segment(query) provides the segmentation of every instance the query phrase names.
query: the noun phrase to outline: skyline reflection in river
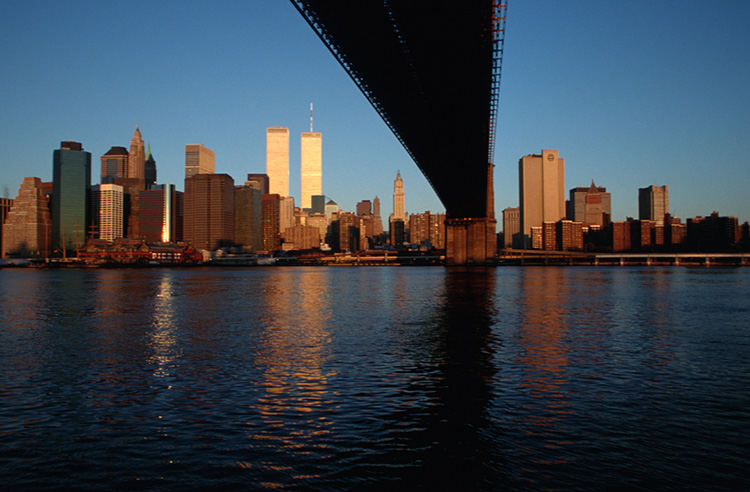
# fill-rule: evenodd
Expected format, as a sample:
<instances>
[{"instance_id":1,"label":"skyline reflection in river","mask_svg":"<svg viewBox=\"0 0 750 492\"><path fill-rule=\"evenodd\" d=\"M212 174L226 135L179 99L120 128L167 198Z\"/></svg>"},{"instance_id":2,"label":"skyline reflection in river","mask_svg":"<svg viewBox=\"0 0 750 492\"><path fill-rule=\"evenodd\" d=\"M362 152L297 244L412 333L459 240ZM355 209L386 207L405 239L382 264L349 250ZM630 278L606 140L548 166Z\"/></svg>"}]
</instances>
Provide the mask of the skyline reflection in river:
<instances>
[{"instance_id":1,"label":"skyline reflection in river","mask_svg":"<svg viewBox=\"0 0 750 492\"><path fill-rule=\"evenodd\" d=\"M746 376L750 367L746 327L750 276L745 269L621 268L550 268L456 269L406 268L297 268L56 271L0 270L0 454L4 459L0 480L14 488L87 487L172 489L180 486L251 488L380 488L389 484L419 488L457 486L479 489L624 486L637 487L744 487L749 399Z\"/></svg>"}]
</instances>

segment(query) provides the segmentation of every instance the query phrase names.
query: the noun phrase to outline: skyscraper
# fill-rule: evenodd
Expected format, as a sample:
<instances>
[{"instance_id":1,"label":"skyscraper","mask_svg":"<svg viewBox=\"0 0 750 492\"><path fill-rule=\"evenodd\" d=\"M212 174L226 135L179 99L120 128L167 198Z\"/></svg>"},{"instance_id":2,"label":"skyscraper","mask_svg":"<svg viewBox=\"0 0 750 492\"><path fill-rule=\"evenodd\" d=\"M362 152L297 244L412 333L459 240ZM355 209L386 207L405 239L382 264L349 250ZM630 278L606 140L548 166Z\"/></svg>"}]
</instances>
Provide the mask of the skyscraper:
<instances>
[{"instance_id":1,"label":"skyscraper","mask_svg":"<svg viewBox=\"0 0 750 492\"><path fill-rule=\"evenodd\" d=\"M524 237L524 245L528 248L531 244L531 227L542 227L544 222L556 222L565 217L564 174L564 159L559 157L557 150L542 150L542 154L532 154L522 157L519 161L519 186L521 233Z\"/></svg>"},{"instance_id":2,"label":"skyscraper","mask_svg":"<svg viewBox=\"0 0 750 492\"><path fill-rule=\"evenodd\" d=\"M175 185L171 184L153 185L149 190L144 190L139 193L140 211L139 221L141 235L146 241L155 242L174 242L182 240L183 192L177 191Z\"/></svg>"},{"instance_id":3,"label":"skyscraper","mask_svg":"<svg viewBox=\"0 0 750 492\"><path fill-rule=\"evenodd\" d=\"M596 187L593 180L590 187L577 187L569 190L569 208L567 215L570 220L583 223L583 225L595 225L604 226L610 222L611 212L611 194L607 192L605 187Z\"/></svg>"},{"instance_id":4,"label":"skyscraper","mask_svg":"<svg viewBox=\"0 0 750 492\"><path fill-rule=\"evenodd\" d=\"M145 185L146 189L151 189L155 184L156 186L157 178L156 162L151 152L149 143L147 147L145 164L144 171Z\"/></svg>"},{"instance_id":5,"label":"skyscraper","mask_svg":"<svg viewBox=\"0 0 750 492\"><path fill-rule=\"evenodd\" d=\"M269 190L270 194L277 194L283 197L289 196L289 130L285 127L268 127L266 137L266 173L269 178Z\"/></svg>"},{"instance_id":6,"label":"skyscraper","mask_svg":"<svg viewBox=\"0 0 750 492\"><path fill-rule=\"evenodd\" d=\"M503 210L503 222L504 248L518 247L522 246L519 240L520 226L520 210L519 206L514 208L507 208Z\"/></svg>"},{"instance_id":7,"label":"skyscraper","mask_svg":"<svg viewBox=\"0 0 750 492\"><path fill-rule=\"evenodd\" d=\"M123 187L115 184L101 184L92 187L92 193L98 196L98 205L96 209L98 213L98 221L99 239L112 240L123 237L124 199Z\"/></svg>"},{"instance_id":8,"label":"skyscraper","mask_svg":"<svg viewBox=\"0 0 750 492\"><path fill-rule=\"evenodd\" d=\"M262 191L249 185L246 182L245 186L235 186L234 193L234 219L235 243L245 247L253 251L263 250L262 231Z\"/></svg>"},{"instance_id":9,"label":"skyscraper","mask_svg":"<svg viewBox=\"0 0 750 492\"><path fill-rule=\"evenodd\" d=\"M2 229L2 248L0 257L5 257L10 253L47 257L49 253L51 234L51 225L50 214L46 199L43 192L41 179L34 177L25 177L19 189L18 194L7 214Z\"/></svg>"},{"instance_id":10,"label":"skyscraper","mask_svg":"<svg viewBox=\"0 0 750 492\"><path fill-rule=\"evenodd\" d=\"M213 250L233 242L234 238L234 181L228 174L204 174L200 173L185 179L184 208L184 240L191 242L196 249Z\"/></svg>"},{"instance_id":11,"label":"skyscraper","mask_svg":"<svg viewBox=\"0 0 750 492\"><path fill-rule=\"evenodd\" d=\"M313 132L312 123L312 103L311 106L311 113L310 132L301 132L301 194L300 198L301 202L300 206L304 209L309 209L312 207L311 202L311 195L322 195L322 134L319 132Z\"/></svg>"},{"instance_id":12,"label":"skyscraper","mask_svg":"<svg viewBox=\"0 0 750 492\"><path fill-rule=\"evenodd\" d=\"M107 153L101 156L101 166L100 183L113 183L115 178L126 178L128 174L128 169L129 153L125 147L113 146Z\"/></svg>"},{"instance_id":13,"label":"skyscraper","mask_svg":"<svg viewBox=\"0 0 750 492\"><path fill-rule=\"evenodd\" d=\"M638 193L639 215L639 220L655 220L657 225L664 225L664 215L669 213L669 194L667 185L659 186L652 185L645 188L639 188Z\"/></svg>"},{"instance_id":14,"label":"skyscraper","mask_svg":"<svg viewBox=\"0 0 750 492\"><path fill-rule=\"evenodd\" d=\"M91 182L91 154L85 151L79 142L63 141L60 149L54 150L53 159L52 248L60 248L71 249L84 246L86 238L86 228L89 224L88 195Z\"/></svg>"},{"instance_id":15,"label":"skyscraper","mask_svg":"<svg viewBox=\"0 0 750 492\"><path fill-rule=\"evenodd\" d=\"M394 181L393 204L393 212L391 215L390 221L399 220L406 222L404 185L403 180L400 175L400 171L398 171L397 176Z\"/></svg>"},{"instance_id":16,"label":"skyscraper","mask_svg":"<svg viewBox=\"0 0 750 492\"><path fill-rule=\"evenodd\" d=\"M200 144L187 144L185 147L185 179L189 178L197 174L213 174L215 169L215 155L214 151Z\"/></svg>"},{"instance_id":17,"label":"skyscraper","mask_svg":"<svg viewBox=\"0 0 750 492\"><path fill-rule=\"evenodd\" d=\"M253 173L249 173L247 176L247 181L245 182L245 186L251 186L249 187L259 190L263 194L269 194L269 178L267 174Z\"/></svg>"},{"instance_id":18,"label":"skyscraper","mask_svg":"<svg viewBox=\"0 0 750 492\"><path fill-rule=\"evenodd\" d=\"M280 209L281 197L277 194L266 194L261 196L262 204L262 239L263 249L267 251L274 251L280 249L281 245L281 235L279 227L280 223Z\"/></svg>"},{"instance_id":19,"label":"skyscraper","mask_svg":"<svg viewBox=\"0 0 750 492\"><path fill-rule=\"evenodd\" d=\"M128 160L128 173L126 177L131 178L139 178L143 179L145 174L145 150L144 143L140 131L137 126L130 141L130 150Z\"/></svg>"},{"instance_id":20,"label":"skyscraper","mask_svg":"<svg viewBox=\"0 0 750 492\"><path fill-rule=\"evenodd\" d=\"M372 209L371 205L372 205L370 200L362 200L356 204L356 212L357 216L372 215Z\"/></svg>"}]
</instances>

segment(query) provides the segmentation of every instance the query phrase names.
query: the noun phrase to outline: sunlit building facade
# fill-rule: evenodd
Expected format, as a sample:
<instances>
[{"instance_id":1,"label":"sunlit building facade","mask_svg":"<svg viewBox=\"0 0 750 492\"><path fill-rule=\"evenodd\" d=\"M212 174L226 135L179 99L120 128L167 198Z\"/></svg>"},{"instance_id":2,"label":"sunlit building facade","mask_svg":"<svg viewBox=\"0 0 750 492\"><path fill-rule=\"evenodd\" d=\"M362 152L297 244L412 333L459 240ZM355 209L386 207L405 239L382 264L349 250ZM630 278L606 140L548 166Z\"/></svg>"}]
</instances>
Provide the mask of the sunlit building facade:
<instances>
[{"instance_id":1,"label":"sunlit building facade","mask_svg":"<svg viewBox=\"0 0 750 492\"><path fill-rule=\"evenodd\" d=\"M25 177L22 183L15 200L4 199L4 209L7 213L2 228L1 256L5 258L10 254L45 257L49 255L52 230L49 208L44 194L41 180L36 177ZM13 205L6 209L7 205Z\"/></svg>"},{"instance_id":2,"label":"sunlit building facade","mask_svg":"<svg viewBox=\"0 0 750 492\"><path fill-rule=\"evenodd\" d=\"M285 197L289 196L289 129L285 127L268 127L266 133L266 173L269 179L269 193Z\"/></svg>"},{"instance_id":3,"label":"sunlit building facade","mask_svg":"<svg viewBox=\"0 0 750 492\"><path fill-rule=\"evenodd\" d=\"M669 213L669 191L667 185L659 186L652 185L645 188L639 188L638 193L639 219L644 220L650 220L655 221L657 225L664 225L664 216Z\"/></svg>"},{"instance_id":4,"label":"sunlit building facade","mask_svg":"<svg viewBox=\"0 0 750 492\"><path fill-rule=\"evenodd\" d=\"M557 222L565 217L564 174L565 176L564 159L560 158L557 150L542 150L541 154L532 154L522 157L519 161L519 186L521 233L524 237L524 247L533 246L532 227L542 227L544 222Z\"/></svg>"},{"instance_id":5,"label":"sunlit building facade","mask_svg":"<svg viewBox=\"0 0 750 492\"><path fill-rule=\"evenodd\" d=\"M212 150L200 144L189 144L185 146L185 179L189 178L197 174L213 174L215 170L215 152Z\"/></svg>"},{"instance_id":6,"label":"sunlit building facade","mask_svg":"<svg viewBox=\"0 0 750 492\"><path fill-rule=\"evenodd\" d=\"M300 207L304 209L308 209L312 208L311 196L322 194L322 134L319 132L301 132L301 184Z\"/></svg>"},{"instance_id":7,"label":"sunlit building facade","mask_svg":"<svg viewBox=\"0 0 750 492\"><path fill-rule=\"evenodd\" d=\"M183 192L177 191L175 185L171 184L154 185L150 190L141 191L139 195L140 207L140 229L142 237L148 242L176 242L182 240L183 218Z\"/></svg>"},{"instance_id":8,"label":"sunlit building facade","mask_svg":"<svg viewBox=\"0 0 750 492\"><path fill-rule=\"evenodd\" d=\"M128 173L128 167L129 153L125 147L112 146L107 153L101 156L101 163L100 182L106 184L114 182L114 179L127 177Z\"/></svg>"},{"instance_id":9,"label":"sunlit building facade","mask_svg":"<svg viewBox=\"0 0 750 492\"><path fill-rule=\"evenodd\" d=\"M115 184L101 184L92 187L92 193L98 197L98 211L97 209L99 238L106 240L112 240L123 237L124 199L123 187Z\"/></svg>"},{"instance_id":10,"label":"sunlit building facade","mask_svg":"<svg viewBox=\"0 0 750 492\"><path fill-rule=\"evenodd\" d=\"M231 244L234 240L234 181L228 174L197 174L185 180L183 231L184 240L189 241L196 249L213 250Z\"/></svg>"}]
</instances>

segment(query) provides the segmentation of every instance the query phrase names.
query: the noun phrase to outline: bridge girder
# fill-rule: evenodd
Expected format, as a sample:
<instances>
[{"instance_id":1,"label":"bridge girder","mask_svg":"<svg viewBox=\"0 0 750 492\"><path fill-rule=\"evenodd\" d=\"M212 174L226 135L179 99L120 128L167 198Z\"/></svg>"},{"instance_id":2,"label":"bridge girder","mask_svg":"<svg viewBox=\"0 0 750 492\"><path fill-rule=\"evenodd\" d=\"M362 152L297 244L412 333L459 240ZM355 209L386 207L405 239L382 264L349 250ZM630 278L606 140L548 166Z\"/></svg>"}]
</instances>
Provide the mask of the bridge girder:
<instances>
[{"instance_id":1,"label":"bridge girder","mask_svg":"<svg viewBox=\"0 0 750 492\"><path fill-rule=\"evenodd\" d=\"M493 217L491 160L494 150L494 139L504 38L506 3L498 0L463 2L436 1L422 2L383 0L291 0L296 7L355 82L399 140L426 177L444 206L450 218Z\"/></svg>"}]
</instances>

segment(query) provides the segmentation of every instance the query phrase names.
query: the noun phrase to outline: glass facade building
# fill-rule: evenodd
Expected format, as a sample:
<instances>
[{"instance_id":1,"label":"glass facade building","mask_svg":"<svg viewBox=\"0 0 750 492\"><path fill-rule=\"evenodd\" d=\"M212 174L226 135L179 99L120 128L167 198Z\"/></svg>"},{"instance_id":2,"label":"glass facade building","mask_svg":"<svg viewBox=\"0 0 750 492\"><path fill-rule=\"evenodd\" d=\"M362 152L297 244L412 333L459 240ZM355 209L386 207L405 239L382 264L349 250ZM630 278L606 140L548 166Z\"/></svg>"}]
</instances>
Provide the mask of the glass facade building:
<instances>
[{"instance_id":1,"label":"glass facade building","mask_svg":"<svg viewBox=\"0 0 750 492\"><path fill-rule=\"evenodd\" d=\"M91 182L91 153L84 151L81 143L73 142L61 142L61 148L53 152L52 242L52 249L60 249L65 247L68 251L85 246L89 219L88 194Z\"/></svg>"}]
</instances>

